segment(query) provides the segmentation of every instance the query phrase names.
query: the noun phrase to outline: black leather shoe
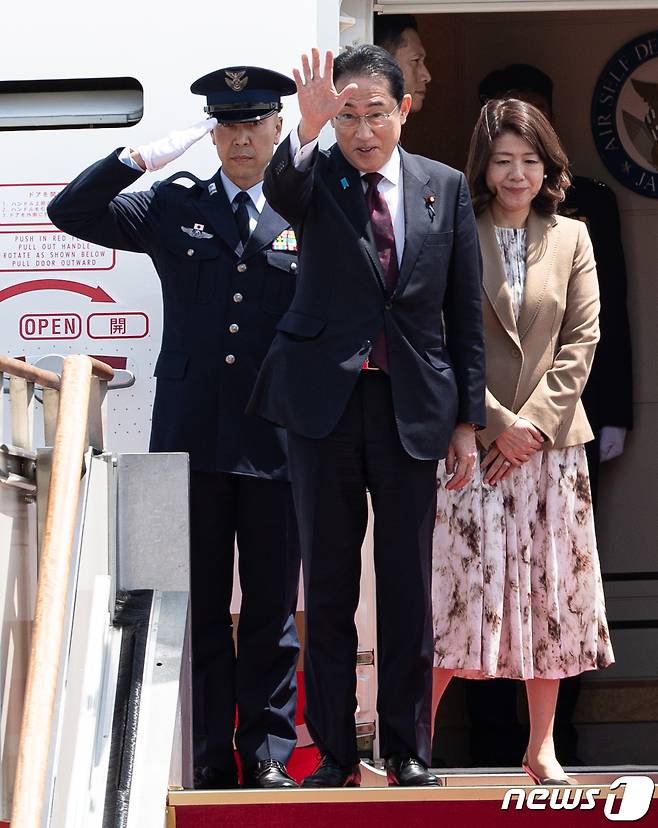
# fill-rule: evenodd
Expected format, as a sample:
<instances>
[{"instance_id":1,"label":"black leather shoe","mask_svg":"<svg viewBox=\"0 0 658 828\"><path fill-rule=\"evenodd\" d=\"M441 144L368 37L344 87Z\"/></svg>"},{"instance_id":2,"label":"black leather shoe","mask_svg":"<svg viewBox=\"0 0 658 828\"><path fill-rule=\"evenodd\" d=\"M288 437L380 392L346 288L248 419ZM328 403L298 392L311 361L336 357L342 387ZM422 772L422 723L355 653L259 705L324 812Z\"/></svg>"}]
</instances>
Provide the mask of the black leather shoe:
<instances>
[{"instance_id":1,"label":"black leather shoe","mask_svg":"<svg viewBox=\"0 0 658 828\"><path fill-rule=\"evenodd\" d=\"M228 768L218 768L207 766L195 766L193 772L193 785L195 790L233 789L238 787L237 767L234 765Z\"/></svg>"},{"instance_id":2,"label":"black leather shoe","mask_svg":"<svg viewBox=\"0 0 658 828\"><path fill-rule=\"evenodd\" d=\"M359 764L357 763L351 766L340 766L329 754L325 754L314 772L303 780L302 787L309 788L352 787L359 787L361 779Z\"/></svg>"},{"instance_id":3,"label":"black leather shoe","mask_svg":"<svg viewBox=\"0 0 658 828\"><path fill-rule=\"evenodd\" d=\"M297 788L298 784L288 773L285 764L276 760L269 759L261 761L251 768L244 771L244 776L243 787L250 788Z\"/></svg>"},{"instance_id":4,"label":"black leather shoe","mask_svg":"<svg viewBox=\"0 0 658 828\"><path fill-rule=\"evenodd\" d=\"M438 786L442 783L434 775L429 772L425 764L418 759L412 756L393 755L385 760L385 768L389 786Z\"/></svg>"}]
</instances>

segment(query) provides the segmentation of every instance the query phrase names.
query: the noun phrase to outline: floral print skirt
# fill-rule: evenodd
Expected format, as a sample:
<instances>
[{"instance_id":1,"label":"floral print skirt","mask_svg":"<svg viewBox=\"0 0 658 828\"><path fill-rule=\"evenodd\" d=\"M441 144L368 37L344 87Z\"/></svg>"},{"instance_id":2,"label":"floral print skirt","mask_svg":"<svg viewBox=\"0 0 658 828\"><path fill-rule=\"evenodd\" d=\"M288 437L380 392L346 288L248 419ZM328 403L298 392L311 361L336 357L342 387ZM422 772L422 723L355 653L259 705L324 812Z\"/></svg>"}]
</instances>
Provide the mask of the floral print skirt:
<instances>
[{"instance_id":1,"label":"floral print skirt","mask_svg":"<svg viewBox=\"0 0 658 828\"><path fill-rule=\"evenodd\" d=\"M471 678L558 679L607 666L614 661L607 624L597 550L585 449L579 446L541 451L494 486L482 484L478 469L473 484L458 492L445 490L445 463L439 463L437 516L433 542L433 584L434 664Z\"/></svg>"}]
</instances>

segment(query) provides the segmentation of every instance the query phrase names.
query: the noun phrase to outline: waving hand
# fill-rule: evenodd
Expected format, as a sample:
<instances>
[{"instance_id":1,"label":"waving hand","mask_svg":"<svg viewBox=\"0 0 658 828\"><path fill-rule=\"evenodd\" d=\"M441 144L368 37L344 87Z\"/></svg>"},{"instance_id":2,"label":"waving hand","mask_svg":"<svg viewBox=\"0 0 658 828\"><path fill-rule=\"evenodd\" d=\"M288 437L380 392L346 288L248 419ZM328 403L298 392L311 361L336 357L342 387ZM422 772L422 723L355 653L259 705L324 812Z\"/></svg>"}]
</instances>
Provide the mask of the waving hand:
<instances>
[{"instance_id":1,"label":"waving hand","mask_svg":"<svg viewBox=\"0 0 658 828\"><path fill-rule=\"evenodd\" d=\"M311 49L311 62L306 54L302 55L302 65L303 77L298 69L293 69L293 75L297 88L301 120L299 127L299 135L302 146L316 138L325 124L339 112L346 101L351 97L358 87L355 83L347 84L341 92L337 92L333 80L333 55L331 51L325 53L324 75L320 74L320 55L318 49Z\"/></svg>"}]
</instances>

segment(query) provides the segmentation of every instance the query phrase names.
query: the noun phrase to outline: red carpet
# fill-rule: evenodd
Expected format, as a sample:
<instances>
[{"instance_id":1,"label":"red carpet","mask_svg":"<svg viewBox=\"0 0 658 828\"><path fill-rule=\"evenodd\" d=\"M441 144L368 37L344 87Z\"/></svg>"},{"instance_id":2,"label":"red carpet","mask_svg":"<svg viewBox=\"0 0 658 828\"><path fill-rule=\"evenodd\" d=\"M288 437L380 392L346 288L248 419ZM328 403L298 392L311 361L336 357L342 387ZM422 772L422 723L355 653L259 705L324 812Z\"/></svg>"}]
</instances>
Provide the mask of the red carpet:
<instances>
[{"instance_id":1,"label":"red carpet","mask_svg":"<svg viewBox=\"0 0 658 828\"><path fill-rule=\"evenodd\" d=\"M295 828L305 826L316 828L362 828L372 824L379 828L435 828L435 826L467 828L526 828L530 825L534 828L595 828L612 825L603 813L603 801L592 811L501 811L501 801L347 803L252 805L179 806L175 808L176 828L260 828ZM640 823L645 828L654 828L658 823L658 812L652 809Z\"/></svg>"}]
</instances>

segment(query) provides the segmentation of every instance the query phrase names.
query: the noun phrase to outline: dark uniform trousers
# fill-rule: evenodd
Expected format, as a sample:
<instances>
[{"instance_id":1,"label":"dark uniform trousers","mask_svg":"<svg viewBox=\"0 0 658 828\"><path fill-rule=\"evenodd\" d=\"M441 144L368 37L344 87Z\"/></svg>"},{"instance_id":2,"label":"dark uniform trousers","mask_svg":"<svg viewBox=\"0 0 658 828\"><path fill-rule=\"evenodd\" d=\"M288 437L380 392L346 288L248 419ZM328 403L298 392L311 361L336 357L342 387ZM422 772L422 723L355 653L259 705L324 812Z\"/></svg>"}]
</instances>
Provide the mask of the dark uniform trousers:
<instances>
[{"instance_id":1,"label":"dark uniform trousers","mask_svg":"<svg viewBox=\"0 0 658 828\"><path fill-rule=\"evenodd\" d=\"M298 648L294 619L300 552L294 529L292 498L286 463L285 431L244 412L262 361L294 293L297 263L296 242L288 224L266 204L244 248L218 171L209 182L182 171L142 192L121 192L142 175L121 162L116 151L84 171L48 205L52 223L73 235L105 246L150 255L161 283L164 311L162 346L154 371L157 381L150 450L189 452L191 472L191 580L195 763L234 772L233 747L236 701L239 720L236 738L244 767L263 759L287 761L295 743L295 682ZM243 597L235 658L230 609L236 536ZM179 183L179 178L194 182L190 188Z\"/></svg>"},{"instance_id":2,"label":"dark uniform trousers","mask_svg":"<svg viewBox=\"0 0 658 828\"><path fill-rule=\"evenodd\" d=\"M329 753L343 766L357 762L355 716L357 634L354 620L359 598L361 547L367 526L367 488L370 493L375 517L374 536L377 607L383 608L378 615L378 706L381 754L410 753L430 764L429 713L433 648L431 617L431 547L436 508L436 460L414 460L402 447L395 422L389 377L383 372L363 371L337 425L325 439L312 439L288 433L289 461L302 548L305 586L306 653L305 658L306 720L313 739L322 753Z\"/></svg>"},{"instance_id":3,"label":"dark uniform trousers","mask_svg":"<svg viewBox=\"0 0 658 828\"><path fill-rule=\"evenodd\" d=\"M296 685L294 669L299 648L294 620L299 572L299 552L290 487L286 482L233 474L191 472L191 570L194 712L194 743L197 763L224 769L233 765L232 749L236 702L238 719L235 741L244 765L271 758L287 761L296 741L295 726ZM234 567L234 547L236 536L242 600L235 653L230 609Z\"/></svg>"}]
</instances>

